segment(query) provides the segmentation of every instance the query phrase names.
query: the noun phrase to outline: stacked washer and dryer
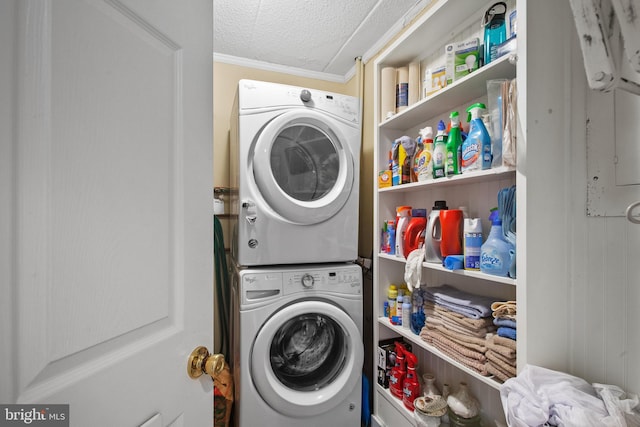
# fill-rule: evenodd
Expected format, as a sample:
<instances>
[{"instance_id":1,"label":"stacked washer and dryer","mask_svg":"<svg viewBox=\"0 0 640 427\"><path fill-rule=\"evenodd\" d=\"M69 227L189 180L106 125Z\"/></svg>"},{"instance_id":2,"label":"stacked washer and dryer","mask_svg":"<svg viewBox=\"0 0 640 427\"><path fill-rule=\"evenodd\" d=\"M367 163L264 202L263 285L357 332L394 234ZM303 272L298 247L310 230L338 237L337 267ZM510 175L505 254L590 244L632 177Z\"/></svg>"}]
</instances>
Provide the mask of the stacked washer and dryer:
<instances>
[{"instance_id":1,"label":"stacked washer and dryer","mask_svg":"<svg viewBox=\"0 0 640 427\"><path fill-rule=\"evenodd\" d=\"M364 354L362 338L362 272L357 263L359 187L360 121L359 99L349 96L292 86L241 79L238 86L231 122L231 186L234 190L231 199L232 226L231 253L234 266L231 294L231 314L232 366L235 384L234 424L241 427L266 426L359 426L361 411L361 376Z\"/></svg>"}]
</instances>

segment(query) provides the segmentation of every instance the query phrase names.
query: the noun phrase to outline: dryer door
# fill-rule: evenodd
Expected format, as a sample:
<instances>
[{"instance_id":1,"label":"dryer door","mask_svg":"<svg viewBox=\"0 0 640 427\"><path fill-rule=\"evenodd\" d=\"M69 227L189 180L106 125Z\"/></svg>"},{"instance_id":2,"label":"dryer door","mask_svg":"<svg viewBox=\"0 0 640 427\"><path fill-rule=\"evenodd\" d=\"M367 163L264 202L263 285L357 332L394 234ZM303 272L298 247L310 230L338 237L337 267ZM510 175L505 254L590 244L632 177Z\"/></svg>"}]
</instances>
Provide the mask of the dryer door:
<instances>
[{"instance_id":1,"label":"dryer door","mask_svg":"<svg viewBox=\"0 0 640 427\"><path fill-rule=\"evenodd\" d=\"M275 410L289 416L299 417L305 415L312 416L325 413L344 401L361 379L361 371L364 357L361 337L357 326L346 312L329 303L320 301L305 300L292 304L275 313L263 326L257 335L252 349L250 362L252 378L261 397Z\"/></svg>"},{"instance_id":2,"label":"dryer door","mask_svg":"<svg viewBox=\"0 0 640 427\"><path fill-rule=\"evenodd\" d=\"M332 217L343 207L349 196L354 182L354 163L353 156L360 153L351 153L344 133L339 129L347 126L324 114L309 110L293 110L278 116L269 122L257 136L252 162L255 181L267 204L282 217L294 223L307 225L322 222Z\"/></svg>"}]
</instances>

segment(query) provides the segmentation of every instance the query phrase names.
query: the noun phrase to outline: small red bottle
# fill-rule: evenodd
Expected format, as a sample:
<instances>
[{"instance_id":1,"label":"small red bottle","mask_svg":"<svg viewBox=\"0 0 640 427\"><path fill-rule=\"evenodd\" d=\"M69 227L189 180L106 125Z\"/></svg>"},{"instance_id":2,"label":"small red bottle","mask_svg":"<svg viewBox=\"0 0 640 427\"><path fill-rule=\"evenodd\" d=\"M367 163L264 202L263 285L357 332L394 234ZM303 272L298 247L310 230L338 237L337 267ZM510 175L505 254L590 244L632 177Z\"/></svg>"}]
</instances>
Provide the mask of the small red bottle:
<instances>
[{"instance_id":1,"label":"small red bottle","mask_svg":"<svg viewBox=\"0 0 640 427\"><path fill-rule=\"evenodd\" d=\"M391 394L398 398L401 399L403 398L403 389L404 381L406 373L405 360L405 353L407 353L404 347L401 342L397 341L395 342L396 349L396 362L391 372L389 380L389 387Z\"/></svg>"},{"instance_id":2,"label":"small red bottle","mask_svg":"<svg viewBox=\"0 0 640 427\"><path fill-rule=\"evenodd\" d=\"M417 377L416 370L417 358L413 353L405 352L407 370L403 386L403 403L409 410L414 411L414 400L420 396L420 385Z\"/></svg>"}]
</instances>

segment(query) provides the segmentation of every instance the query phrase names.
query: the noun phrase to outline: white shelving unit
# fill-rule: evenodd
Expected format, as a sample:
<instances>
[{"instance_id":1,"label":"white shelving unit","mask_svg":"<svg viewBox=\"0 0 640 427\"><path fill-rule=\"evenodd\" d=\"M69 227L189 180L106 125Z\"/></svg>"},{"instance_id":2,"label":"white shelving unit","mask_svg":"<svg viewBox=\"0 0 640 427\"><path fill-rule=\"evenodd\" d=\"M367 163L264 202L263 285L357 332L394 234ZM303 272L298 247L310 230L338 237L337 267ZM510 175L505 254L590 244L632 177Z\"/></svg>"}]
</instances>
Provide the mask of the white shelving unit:
<instances>
[{"instance_id":1,"label":"white shelving unit","mask_svg":"<svg viewBox=\"0 0 640 427\"><path fill-rule=\"evenodd\" d=\"M447 382L455 392L460 381L468 382L472 394L481 402L484 425L494 425L498 422L505 423L499 396L500 382L494 378L483 376L435 348L409 329L391 324L382 312L388 285L404 282L405 258L377 252L374 256L374 316L377 320L374 329L375 344L380 340L401 336L412 345L412 350L419 360L418 375L428 372L435 374L438 387ZM374 248L380 248L380 230L385 220L394 218L396 206L405 205L430 210L436 200L445 200L450 208L466 206L470 217L483 217L483 234L486 238L490 229L488 218L491 208L496 207L498 190L516 184L516 168L505 166L439 179L384 188L374 189ZM467 106L479 100L486 103L486 80L502 78L511 79L516 77L516 67L509 56L504 56L418 102L388 119L375 123L374 158L376 172L387 168L389 148L396 138L405 135L415 138L422 127L431 126L435 129L440 119L446 120L451 111L458 111L466 124L464 112ZM381 71L383 67L407 65L411 61L425 62L451 41L465 38L471 28L479 27L482 14L493 2L478 2L474 0L435 0L430 8L374 61L374 87L380 89ZM423 262L422 282L430 286L449 284L465 291L494 297L498 300L516 300L517 279L492 276L476 271L457 270L451 271L438 264ZM379 424L392 426L416 426L412 413L386 389L376 383L373 414ZM379 110L380 97L376 88L374 102ZM447 25L453 19L459 26ZM381 113L375 111L376 121Z\"/></svg>"}]
</instances>

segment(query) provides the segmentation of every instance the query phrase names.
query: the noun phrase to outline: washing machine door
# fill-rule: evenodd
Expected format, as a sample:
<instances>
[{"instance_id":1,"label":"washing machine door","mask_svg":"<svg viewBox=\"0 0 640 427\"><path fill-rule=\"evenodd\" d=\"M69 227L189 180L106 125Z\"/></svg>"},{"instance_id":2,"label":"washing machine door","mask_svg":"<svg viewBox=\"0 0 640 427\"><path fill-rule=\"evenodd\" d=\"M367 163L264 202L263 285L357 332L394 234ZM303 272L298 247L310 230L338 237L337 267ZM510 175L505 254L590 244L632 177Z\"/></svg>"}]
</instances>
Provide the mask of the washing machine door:
<instances>
[{"instance_id":1,"label":"washing machine door","mask_svg":"<svg viewBox=\"0 0 640 427\"><path fill-rule=\"evenodd\" d=\"M267 123L257 136L252 158L252 165L255 181L264 200L279 215L293 223L308 225L322 222L337 214L346 202L354 184L354 162L353 155L359 155L350 151L346 137L357 137L358 133L348 132L349 136L342 131L347 125L327 115L311 110L291 110L276 117Z\"/></svg>"},{"instance_id":2,"label":"washing machine door","mask_svg":"<svg viewBox=\"0 0 640 427\"><path fill-rule=\"evenodd\" d=\"M361 337L357 326L347 313L334 305L323 301L301 301L287 306L268 319L257 334L251 354L251 375L260 396L275 410L285 415L298 417L319 415L344 402L361 379L361 371L364 357Z\"/></svg>"}]
</instances>

